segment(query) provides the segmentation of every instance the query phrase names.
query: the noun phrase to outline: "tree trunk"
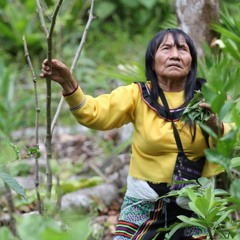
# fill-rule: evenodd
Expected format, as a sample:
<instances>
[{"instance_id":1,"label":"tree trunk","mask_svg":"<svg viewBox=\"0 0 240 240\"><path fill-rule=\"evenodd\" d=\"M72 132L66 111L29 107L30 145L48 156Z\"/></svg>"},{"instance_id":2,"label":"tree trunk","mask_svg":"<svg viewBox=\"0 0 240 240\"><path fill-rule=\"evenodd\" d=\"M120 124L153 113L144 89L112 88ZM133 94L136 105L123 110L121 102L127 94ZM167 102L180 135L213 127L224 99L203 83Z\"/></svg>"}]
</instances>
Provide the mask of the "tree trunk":
<instances>
[{"instance_id":1,"label":"tree trunk","mask_svg":"<svg viewBox=\"0 0 240 240\"><path fill-rule=\"evenodd\" d=\"M219 0L176 0L176 10L179 27L181 29L191 36L195 44L197 51L198 55L201 59L204 57L203 44L207 42L210 47L214 39L220 37L217 33L212 30L210 24L219 22Z\"/></svg>"}]
</instances>

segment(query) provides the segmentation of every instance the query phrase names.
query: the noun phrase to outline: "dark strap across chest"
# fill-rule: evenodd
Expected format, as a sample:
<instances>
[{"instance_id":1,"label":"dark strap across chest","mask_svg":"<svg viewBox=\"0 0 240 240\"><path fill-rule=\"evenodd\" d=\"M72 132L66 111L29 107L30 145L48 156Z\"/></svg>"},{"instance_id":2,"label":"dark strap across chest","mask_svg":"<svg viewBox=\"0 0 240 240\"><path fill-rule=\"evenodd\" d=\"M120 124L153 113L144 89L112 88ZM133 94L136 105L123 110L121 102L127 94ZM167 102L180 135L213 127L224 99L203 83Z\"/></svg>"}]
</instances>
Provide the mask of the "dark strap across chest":
<instances>
[{"instance_id":1,"label":"dark strap across chest","mask_svg":"<svg viewBox=\"0 0 240 240\"><path fill-rule=\"evenodd\" d=\"M180 119L185 109L185 107L181 107L176 109L172 109L168 111L163 107L159 106L160 107L155 107L153 102L148 88L146 83L144 82L137 82L135 83L139 85L141 92L143 101L151 108L156 112L157 112L159 116L163 118L167 121L176 121Z\"/></svg>"}]
</instances>

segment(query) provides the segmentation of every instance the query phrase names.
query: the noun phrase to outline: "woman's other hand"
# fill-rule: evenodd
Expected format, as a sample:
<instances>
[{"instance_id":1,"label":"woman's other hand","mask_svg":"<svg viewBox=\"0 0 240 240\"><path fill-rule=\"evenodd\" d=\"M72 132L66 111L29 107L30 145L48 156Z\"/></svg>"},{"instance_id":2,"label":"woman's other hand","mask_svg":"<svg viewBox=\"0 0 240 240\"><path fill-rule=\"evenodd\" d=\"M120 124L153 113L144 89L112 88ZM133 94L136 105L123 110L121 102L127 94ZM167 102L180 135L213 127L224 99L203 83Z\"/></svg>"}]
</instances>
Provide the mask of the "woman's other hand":
<instances>
[{"instance_id":1,"label":"woman's other hand","mask_svg":"<svg viewBox=\"0 0 240 240\"><path fill-rule=\"evenodd\" d=\"M212 113L210 117L206 122L206 125L212 129L217 135L222 135L223 128L222 124L214 113ZM204 102L200 102L202 103L199 103L199 107L201 107L211 111L210 106L210 105Z\"/></svg>"},{"instance_id":2,"label":"woman's other hand","mask_svg":"<svg viewBox=\"0 0 240 240\"><path fill-rule=\"evenodd\" d=\"M45 59L42 64L42 67L40 77L43 78L52 78L50 79L58 83L62 86L63 90L63 94L66 95L72 92L76 89L78 85L71 72L70 73L70 69L63 63L56 59L53 59L52 62L52 70L50 69L47 58Z\"/></svg>"}]
</instances>

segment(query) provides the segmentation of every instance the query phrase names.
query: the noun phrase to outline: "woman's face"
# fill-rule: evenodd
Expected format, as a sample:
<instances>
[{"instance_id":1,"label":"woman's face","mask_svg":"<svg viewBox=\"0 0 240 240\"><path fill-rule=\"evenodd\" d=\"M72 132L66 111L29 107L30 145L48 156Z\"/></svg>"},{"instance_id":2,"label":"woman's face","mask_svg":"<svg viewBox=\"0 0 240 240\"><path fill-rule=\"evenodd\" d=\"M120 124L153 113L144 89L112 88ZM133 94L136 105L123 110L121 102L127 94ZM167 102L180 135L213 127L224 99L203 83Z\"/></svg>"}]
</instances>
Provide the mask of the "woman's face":
<instances>
[{"instance_id":1,"label":"woman's face","mask_svg":"<svg viewBox=\"0 0 240 240\"><path fill-rule=\"evenodd\" d=\"M165 36L157 51L155 55L155 60L154 69L158 78L158 81L162 82L169 81L185 81L188 74L190 70L191 66L192 59L189 48L183 36L180 35L178 40L179 42L179 46L175 46L174 40L172 34L169 34Z\"/></svg>"}]
</instances>

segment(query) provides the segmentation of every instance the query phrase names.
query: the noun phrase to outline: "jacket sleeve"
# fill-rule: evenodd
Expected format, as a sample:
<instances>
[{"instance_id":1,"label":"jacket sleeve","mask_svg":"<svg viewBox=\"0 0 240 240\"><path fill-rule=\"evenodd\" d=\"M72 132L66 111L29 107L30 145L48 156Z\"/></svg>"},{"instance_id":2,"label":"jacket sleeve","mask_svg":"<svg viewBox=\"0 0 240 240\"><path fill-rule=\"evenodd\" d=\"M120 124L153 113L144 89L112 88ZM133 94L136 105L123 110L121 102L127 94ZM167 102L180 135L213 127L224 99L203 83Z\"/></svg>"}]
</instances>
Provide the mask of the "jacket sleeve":
<instances>
[{"instance_id":1,"label":"jacket sleeve","mask_svg":"<svg viewBox=\"0 0 240 240\"><path fill-rule=\"evenodd\" d=\"M69 106L72 113L78 122L83 125L90 128L100 130L107 130L120 127L123 125L134 121L134 116L136 104L139 94L139 89L137 84L131 84L127 86L118 87L109 94L104 94L99 96L95 98L91 96L84 94L81 88L80 88L70 96L64 97Z\"/></svg>"}]
</instances>

